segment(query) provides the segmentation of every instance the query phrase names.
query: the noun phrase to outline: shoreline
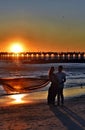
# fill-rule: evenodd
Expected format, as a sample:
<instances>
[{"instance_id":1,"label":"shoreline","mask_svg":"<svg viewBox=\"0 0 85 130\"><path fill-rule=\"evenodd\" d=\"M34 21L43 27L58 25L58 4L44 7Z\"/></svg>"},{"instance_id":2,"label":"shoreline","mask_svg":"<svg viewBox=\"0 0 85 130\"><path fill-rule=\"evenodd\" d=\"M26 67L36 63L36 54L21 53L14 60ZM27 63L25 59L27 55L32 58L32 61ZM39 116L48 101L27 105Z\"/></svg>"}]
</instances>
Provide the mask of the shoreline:
<instances>
[{"instance_id":1,"label":"shoreline","mask_svg":"<svg viewBox=\"0 0 85 130\"><path fill-rule=\"evenodd\" d=\"M0 97L4 97L14 95L22 94L29 95L27 96L31 98L32 97L36 97L36 99L46 99L46 98L48 94L48 90L43 90L43 88L39 88L41 89L38 89L34 91L27 92L17 93L13 93L7 94L4 89L4 93L0 93ZM64 97L66 98L70 98L83 95L85 94L85 87L84 85L81 89L81 85L80 88L78 85L78 87L64 88ZM2 89L1 91L3 91Z\"/></svg>"},{"instance_id":2,"label":"shoreline","mask_svg":"<svg viewBox=\"0 0 85 130\"><path fill-rule=\"evenodd\" d=\"M22 105L26 104L30 104L33 103L31 104L38 103L44 103L44 101L47 105L47 101L48 91L40 91L36 92L25 93L17 94L19 93L15 94L8 94L0 95L0 106L3 106L1 107L5 106L9 106L21 104ZM71 100L71 99L80 97L84 95L85 95L85 87L83 88L78 87L76 88L68 88L64 89L64 93L65 101L67 100ZM57 96L55 101L56 103L57 101Z\"/></svg>"}]
</instances>

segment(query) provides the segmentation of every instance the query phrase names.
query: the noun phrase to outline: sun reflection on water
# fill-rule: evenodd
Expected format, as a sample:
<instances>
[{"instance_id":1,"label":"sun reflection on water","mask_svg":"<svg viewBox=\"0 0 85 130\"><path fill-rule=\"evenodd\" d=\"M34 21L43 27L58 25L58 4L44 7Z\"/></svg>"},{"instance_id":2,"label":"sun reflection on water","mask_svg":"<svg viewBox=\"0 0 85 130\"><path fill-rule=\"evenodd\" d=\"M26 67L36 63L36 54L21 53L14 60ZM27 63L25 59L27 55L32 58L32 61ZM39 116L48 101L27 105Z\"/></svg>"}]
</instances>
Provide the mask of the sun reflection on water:
<instances>
[{"instance_id":1,"label":"sun reflection on water","mask_svg":"<svg viewBox=\"0 0 85 130\"><path fill-rule=\"evenodd\" d=\"M14 94L16 95L11 95L11 97L13 100L11 103L15 104L19 104L27 102L24 100L25 94Z\"/></svg>"}]
</instances>

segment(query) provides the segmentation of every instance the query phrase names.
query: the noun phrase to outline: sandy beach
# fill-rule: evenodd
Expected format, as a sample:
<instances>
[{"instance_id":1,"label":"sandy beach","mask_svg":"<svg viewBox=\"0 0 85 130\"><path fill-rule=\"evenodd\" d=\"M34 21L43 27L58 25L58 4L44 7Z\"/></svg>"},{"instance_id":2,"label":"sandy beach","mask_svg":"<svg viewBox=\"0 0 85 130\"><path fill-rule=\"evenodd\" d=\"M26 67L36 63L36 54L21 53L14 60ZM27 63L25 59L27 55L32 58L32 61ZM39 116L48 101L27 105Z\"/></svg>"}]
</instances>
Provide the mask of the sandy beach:
<instances>
[{"instance_id":1,"label":"sandy beach","mask_svg":"<svg viewBox=\"0 0 85 130\"><path fill-rule=\"evenodd\" d=\"M80 96L68 99L65 99L65 104L62 108L62 106L51 106L47 105L46 99L44 100L42 100L42 99L38 101L18 104L2 105L0 107L0 130L85 130L85 95L81 95L83 96Z\"/></svg>"}]
</instances>

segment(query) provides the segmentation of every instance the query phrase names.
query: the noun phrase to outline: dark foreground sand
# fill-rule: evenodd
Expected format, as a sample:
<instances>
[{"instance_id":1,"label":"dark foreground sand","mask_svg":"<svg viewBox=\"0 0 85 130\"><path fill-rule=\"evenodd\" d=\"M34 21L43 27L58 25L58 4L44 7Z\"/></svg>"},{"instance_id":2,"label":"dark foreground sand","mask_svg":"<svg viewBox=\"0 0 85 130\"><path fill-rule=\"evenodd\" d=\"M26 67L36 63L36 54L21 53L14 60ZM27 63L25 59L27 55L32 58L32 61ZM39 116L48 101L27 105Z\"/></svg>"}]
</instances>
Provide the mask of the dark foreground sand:
<instances>
[{"instance_id":1,"label":"dark foreground sand","mask_svg":"<svg viewBox=\"0 0 85 130\"><path fill-rule=\"evenodd\" d=\"M37 103L17 104L15 105L1 106L0 109L0 130L85 130L85 95L83 96L77 97L65 100L65 105L64 107L50 106L47 105L46 101L42 101L41 103L37 102Z\"/></svg>"}]
</instances>

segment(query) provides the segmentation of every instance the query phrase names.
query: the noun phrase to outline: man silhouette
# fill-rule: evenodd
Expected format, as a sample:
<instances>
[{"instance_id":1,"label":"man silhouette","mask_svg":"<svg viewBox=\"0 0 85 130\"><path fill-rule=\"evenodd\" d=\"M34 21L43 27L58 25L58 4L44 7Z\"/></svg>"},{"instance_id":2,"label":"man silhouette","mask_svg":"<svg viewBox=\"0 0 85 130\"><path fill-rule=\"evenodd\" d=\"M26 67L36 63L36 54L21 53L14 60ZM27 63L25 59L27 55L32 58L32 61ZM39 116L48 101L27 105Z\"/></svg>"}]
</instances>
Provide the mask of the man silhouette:
<instances>
[{"instance_id":1,"label":"man silhouette","mask_svg":"<svg viewBox=\"0 0 85 130\"><path fill-rule=\"evenodd\" d=\"M57 99L57 104L59 107L61 101L61 105L64 105L64 97L63 93L64 83L66 80L66 75L63 71L62 73L63 69L63 66L59 65L61 66L58 66L58 73L57 71L56 75L58 79L58 83L59 82L58 86Z\"/></svg>"}]
</instances>

